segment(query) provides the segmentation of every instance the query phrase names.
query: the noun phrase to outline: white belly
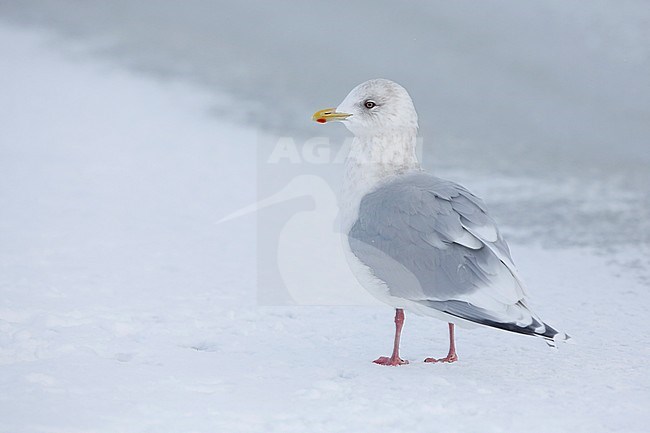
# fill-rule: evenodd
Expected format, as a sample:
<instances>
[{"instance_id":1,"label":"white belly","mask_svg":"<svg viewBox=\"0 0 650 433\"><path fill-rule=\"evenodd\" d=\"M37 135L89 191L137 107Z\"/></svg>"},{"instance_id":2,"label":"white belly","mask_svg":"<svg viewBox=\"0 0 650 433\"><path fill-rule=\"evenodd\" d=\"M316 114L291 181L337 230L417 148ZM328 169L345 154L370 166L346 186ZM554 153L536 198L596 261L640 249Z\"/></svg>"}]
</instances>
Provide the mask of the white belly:
<instances>
[{"instance_id":1,"label":"white belly","mask_svg":"<svg viewBox=\"0 0 650 433\"><path fill-rule=\"evenodd\" d=\"M383 303L387 304L394 308L400 308L419 315L433 317L443 321L453 323L464 328L474 328L478 326L477 324L448 314L414 301L390 295L389 288L386 283L375 276L369 267L359 260L350 248L347 234L343 234L341 238L344 254L352 272L362 287L368 291L372 296Z\"/></svg>"}]
</instances>

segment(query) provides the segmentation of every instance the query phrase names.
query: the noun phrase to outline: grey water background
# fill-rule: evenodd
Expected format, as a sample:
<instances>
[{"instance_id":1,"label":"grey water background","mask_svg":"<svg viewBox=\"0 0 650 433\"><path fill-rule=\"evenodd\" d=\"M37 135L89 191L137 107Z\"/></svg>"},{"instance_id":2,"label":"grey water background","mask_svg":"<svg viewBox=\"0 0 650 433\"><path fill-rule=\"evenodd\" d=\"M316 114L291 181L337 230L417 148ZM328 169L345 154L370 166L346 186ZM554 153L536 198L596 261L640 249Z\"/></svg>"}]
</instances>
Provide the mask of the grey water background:
<instances>
[{"instance_id":1,"label":"grey water background","mask_svg":"<svg viewBox=\"0 0 650 433\"><path fill-rule=\"evenodd\" d=\"M215 98L213 115L252 125L275 136L307 137L324 134L343 138L342 128L320 129L308 119L314 110L337 104L354 85L372 77L385 77L400 82L411 92L419 112L426 167L479 187L477 192L487 194L490 206L514 237L537 239L558 246L569 244L603 248L615 245L650 244L650 7L647 1L434 1L331 1L323 2L190 0L186 1L71 0L0 1L0 21L49 30L67 39L88 42L92 53L153 76L191 81L209 92L231 95L234 102L225 105Z\"/></svg>"}]
</instances>

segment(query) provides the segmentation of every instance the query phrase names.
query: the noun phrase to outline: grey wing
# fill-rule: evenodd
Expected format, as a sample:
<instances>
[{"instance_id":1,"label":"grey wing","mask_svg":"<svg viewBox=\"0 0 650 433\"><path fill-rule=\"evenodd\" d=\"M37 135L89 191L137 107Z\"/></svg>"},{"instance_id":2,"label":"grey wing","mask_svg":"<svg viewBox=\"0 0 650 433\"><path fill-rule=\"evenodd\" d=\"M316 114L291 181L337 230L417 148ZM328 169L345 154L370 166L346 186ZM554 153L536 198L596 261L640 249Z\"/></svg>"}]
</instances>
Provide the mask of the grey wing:
<instances>
[{"instance_id":1,"label":"grey wing","mask_svg":"<svg viewBox=\"0 0 650 433\"><path fill-rule=\"evenodd\" d=\"M348 234L351 251L381 280L385 282L391 296L406 299L470 321L518 332L550 338L558 332L548 327L527 308L524 300L525 290L512 261L509 249L481 200L459 185L419 172L401 176L365 196L360 204L359 217Z\"/></svg>"}]
</instances>

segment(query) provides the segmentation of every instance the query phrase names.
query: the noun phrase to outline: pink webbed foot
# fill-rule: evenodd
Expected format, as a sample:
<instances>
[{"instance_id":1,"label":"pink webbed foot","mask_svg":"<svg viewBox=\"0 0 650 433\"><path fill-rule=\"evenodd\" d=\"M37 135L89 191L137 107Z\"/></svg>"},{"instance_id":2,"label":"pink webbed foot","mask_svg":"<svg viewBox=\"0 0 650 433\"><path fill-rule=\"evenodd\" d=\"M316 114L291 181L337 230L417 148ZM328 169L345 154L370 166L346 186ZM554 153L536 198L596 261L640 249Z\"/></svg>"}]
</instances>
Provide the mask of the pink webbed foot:
<instances>
[{"instance_id":1,"label":"pink webbed foot","mask_svg":"<svg viewBox=\"0 0 650 433\"><path fill-rule=\"evenodd\" d=\"M389 357L383 356L379 358L372 362L380 365L391 366L395 366L407 364L410 362L407 360L402 360L401 358L397 357Z\"/></svg>"},{"instance_id":2,"label":"pink webbed foot","mask_svg":"<svg viewBox=\"0 0 650 433\"><path fill-rule=\"evenodd\" d=\"M448 354L447 357L438 359L429 357L424 360L425 363L435 363L439 362L446 363L452 363L458 361L458 357L456 353L452 353L454 354Z\"/></svg>"},{"instance_id":3,"label":"pink webbed foot","mask_svg":"<svg viewBox=\"0 0 650 433\"><path fill-rule=\"evenodd\" d=\"M427 358L423 361L426 363L435 363L439 362L446 363L452 363L458 361L458 357L455 351L454 330L454 324L449 322L449 338L450 344L448 354L445 358L435 359L437 358Z\"/></svg>"}]
</instances>

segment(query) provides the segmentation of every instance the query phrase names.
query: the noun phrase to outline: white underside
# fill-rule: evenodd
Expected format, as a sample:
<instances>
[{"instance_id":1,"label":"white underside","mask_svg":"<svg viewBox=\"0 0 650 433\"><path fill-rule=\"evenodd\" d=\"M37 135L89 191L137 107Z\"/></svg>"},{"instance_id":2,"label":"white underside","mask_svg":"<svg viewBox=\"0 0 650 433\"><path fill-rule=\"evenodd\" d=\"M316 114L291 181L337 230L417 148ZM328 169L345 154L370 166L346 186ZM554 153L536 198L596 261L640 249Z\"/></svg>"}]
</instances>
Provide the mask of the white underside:
<instances>
[{"instance_id":1,"label":"white underside","mask_svg":"<svg viewBox=\"0 0 650 433\"><path fill-rule=\"evenodd\" d=\"M446 322L453 323L464 328L476 328L478 324L443 312L414 301L390 295L388 287L386 283L375 276L369 267L359 260L359 259L351 250L349 244L348 237L345 233L342 237L342 245L345 256L349 266L353 274L364 288L374 297L380 301L394 308L404 309L410 312L423 316L433 317Z\"/></svg>"}]
</instances>

